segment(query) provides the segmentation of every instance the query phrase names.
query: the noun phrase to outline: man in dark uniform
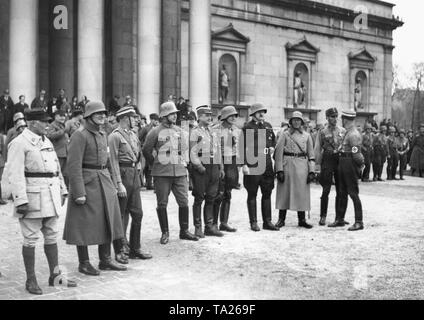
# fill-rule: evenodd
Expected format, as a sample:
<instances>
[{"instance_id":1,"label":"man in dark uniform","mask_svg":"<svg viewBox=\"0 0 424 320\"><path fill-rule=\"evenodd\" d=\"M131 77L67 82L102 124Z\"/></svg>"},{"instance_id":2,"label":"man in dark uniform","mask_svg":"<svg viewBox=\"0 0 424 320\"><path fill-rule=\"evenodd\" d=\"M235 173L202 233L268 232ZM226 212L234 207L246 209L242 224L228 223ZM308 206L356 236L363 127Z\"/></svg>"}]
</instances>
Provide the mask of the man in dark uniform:
<instances>
[{"instance_id":1,"label":"man in dark uniform","mask_svg":"<svg viewBox=\"0 0 424 320\"><path fill-rule=\"evenodd\" d=\"M195 229L195 235L200 238L204 238L205 235L210 236L222 237L224 235L213 224L213 209L214 201L218 193L219 182L220 178L224 176L224 169L221 160L219 141L216 136L211 132L210 127L212 116L212 109L208 106L202 106L197 109L199 122L199 126L191 130L190 137L190 157L192 169L193 189L194 202L193 207L193 217ZM204 209L204 217L205 229L203 234L202 228L201 211L203 202L205 202Z\"/></svg>"},{"instance_id":2,"label":"man in dark uniform","mask_svg":"<svg viewBox=\"0 0 424 320\"><path fill-rule=\"evenodd\" d=\"M69 245L76 245L79 262L79 272L91 276L97 276L101 273L91 265L89 257L88 246L98 245L99 261L99 270L127 271L126 267L115 262L111 257L111 243L124 237L117 191L117 187L113 182L109 170L109 148L106 133L100 129L104 126L107 112L105 105L100 101L92 101L87 103L84 116L85 120L84 126L79 129L72 135L68 151L68 166L70 189L70 193L63 237Z\"/></svg>"},{"instance_id":3,"label":"man in dark uniform","mask_svg":"<svg viewBox=\"0 0 424 320\"><path fill-rule=\"evenodd\" d=\"M159 115L155 113L154 113L149 116L150 120L150 123L139 131L139 138L141 146L142 149L145 143L148 133L149 135L150 131L159 126ZM146 189L149 190L154 190L153 179L151 175L151 167L147 164L149 163L145 163L145 166L143 170L143 173L145 177L146 185Z\"/></svg>"},{"instance_id":4,"label":"man in dark uniform","mask_svg":"<svg viewBox=\"0 0 424 320\"><path fill-rule=\"evenodd\" d=\"M370 123L366 123L365 126L365 131L363 135L362 136L362 145L361 149L364 156L365 162L365 168L363 172L362 178L362 182L370 182L370 172L372 160L373 152L373 141L372 126Z\"/></svg>"},{"instance_id":5,"label":"man in dark uniform","mask_svg":"<svg viewBox=\"0 0 424 320\"><path fill-rule=\"evenodd\" d=\"M336 221L334 225L336 227L345 227L344 219L348 204L348 195L352 200L354 205L355 215L355 224L347 230L352 231L364 230L362 204L359 195L359 190L358 181L361 176L361 171L364 166L364 158L361 152L361 148L362 138L355 125L356 112L352 111L346 111L342 113L343 126L346 130L346 133L343 138L343 141L339 149L339 162L338 171L340 187L339 188L339 208L336 209Z\"/></svg>"},{"instance_id":6,"label":"man in dark uniform","mask_svg":"<svg viewBox=\"0 0 424 320\"><path fill-rule=\"evenodd\" d=\"M388 151L387 138L386 136L387 128L384 124L380 128L380 133L376 136L374 136L373 143L373 170L374 176L373 181L383 181L381 177L384 164L389 153Z\"/></svg>"},{"instance_id":7,"label":"man in dark uniform","mask_svg":"<svg viewBox=\"0 0 424 320\"><path fill-rule=\"evenodd\" d=\"M402 128L399 132L399 136L396 141L397 149L400 161L400 180L404 180L404 171L406 170L407 162L407 155L409 151L410 147L410 145L407 137L406 136L406 131Z\"/></svg>"},{"instance_id":8,"label":"man in dark uniform","mask_svg":"<svg viewBox=\"0 0 424 320\"><path fill-rule=\"evenodd\" d=\"M140 237L143 214L140 192L141 188L140 178L136 167L140 157L140 151L138 138L132 130L135 124L136 111L131 107L125 107L120 110L116 114L119 127L113 131L109 137L110 157L112 177L118 187L118 194L124 233L124 239L114 241L114 247L116 255L116 260L120 263L126 264L129 263L122 249L127 245L126 236L126 232L130 214L132 219L129 244L129 258L146 260L152 258L152 256L141 251Z\"/></svg>"},{"instance_id":9,"label":"man in dark uniform","mask_svg":"<svg viewBox=\"0 0 424 320\"><path fill-rule=\"evenodd\" d=\"M160 117L162 121L161 125L150 132L147 137L142 151L146 160L152 167L152 175L154 178L155 191L158 205L157 212L162 233L160 243L166 245L169 241L169 231L167 210L169 194L172 190L179 206L180 240L199 241L197 237L189 232L189 212L188 193L187 164L189 160L188 137L185 137L185 132L176 125L178 110L173 102L166 102L160 106Z\"/></svg>"},{"instance_id":10,"label":"man in dark uniform","mask_svg":"<svg viewBox=\"0 0 424 320\"><path fill-rule=\"evenodd\" d=\"M316 170L319 174L319 181L323 189L321 198L320 217L319 225L325 226L328 210L329 196L334 179L336 191L336 202L335 207L337 211L339 200L339 190L338 167L339 158L338 151L343 139L345 133L345 129L337 125L338 117L338 110L335 108L331 108L326 111L326 115L328 123L326 127L319 131L315 144L315 150Z\"/></svg>"},{"instance_id":11,"label":"man in dark uniform","mask_svg":"<svg viewBox=\"0 0 424 320\"><path fill-rule=\"evenodd\" d=\"M11 97L8 89L6 89L5 91L4 89L4 93L0 98L0 133L6 134L11 127L9 127L9 123L13 118L12 112L13 112L14 103Z\"/></svg>"},{"instance_id":12,"label":"man in dark uniform","mask_svg":"<svg viewBox=\"0 0 424 320\"><path fill-rule=\"evenodd\" d=\"M397 143L396 130L394 126L390 126L389 129L389 135L387 139L388 156L387 165L387 180L398 180L396 177L397 168L399 163L399 155L397 149Z\"/></svg>"},{"instance_id":13,"label":"man in dark uniform","mask_svg":"<svg viewBox=\"0 0 424 320\"><path fill-rule=\"evenodd\" d=\"M238 113L234 106L228 106L223 108L221 114L221 123L214 130L221 141L221 154L223 159L225 176L219 189L224 189L219 192L214 205L215 209L220 208L220 231L231 232L236 232L237 229L230 227L228 223L232 194L232 189L237 187L239 180L239 169L238 164L241 164L240 155L240 146L241 130L236 125Z\"/></svg>"},{"instance_id":14,"label":"man in dark uniform","mask_svg":"<svg viewBox=\"0 0 424 320\"><path fill-rule=\"evenodd\" d=\"M256 232L260 231L257 221L257 196L259 186L262 192L261 209L264 230L276 231L280 230L272 222L271 194L274 188L275 174L272 161L272 156L275 150L276 142L276 138L271 124L265 121L265 116L267 109L260 103L252 105L250 116L253 118L243 127L243 133L245 152L243 171L244 175L244 186L248 193L247 205L251 230Z\"/></svg>"}]
</instances>

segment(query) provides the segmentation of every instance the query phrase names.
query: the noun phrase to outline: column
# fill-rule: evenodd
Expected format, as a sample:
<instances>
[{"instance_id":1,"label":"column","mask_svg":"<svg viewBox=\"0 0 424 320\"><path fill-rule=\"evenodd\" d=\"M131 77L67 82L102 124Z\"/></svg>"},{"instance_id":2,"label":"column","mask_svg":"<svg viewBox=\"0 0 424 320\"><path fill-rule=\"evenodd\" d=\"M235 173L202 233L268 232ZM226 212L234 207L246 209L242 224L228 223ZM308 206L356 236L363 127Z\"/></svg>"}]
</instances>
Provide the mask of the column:
<instances>
[{"instance_id":1,"label":"column","mask_svg":"<svg viewBox=\"0 0 424 320\"><path fill-rule=\"evenodd\" d=\"M211 105L211 5L210 0L190 0L190 24L189 31L190 35L189 46L190 55L189 70L189 90L191 103L194 109L201 105Z\"/></svg>"},{"instance_id":2,"label":"column","mask_svg":"<svg viewBox=\"0 0 424 320\"><path fill-rule=\"evenodd\" d=\"M78 4L78 96L86 95L89 100L103 100L104 78L104 40L104 0L80 0Z\"/></svg>"},{"instance_id":3,"label":"column","mask_svg":"<svg viewBox=\"0 0 424 320\"><path fill-rule=\"evenodd\" d=\"M14 0L10 2L10 55L9 60L10 66L9 71L10 93L13 100L17 101L19 95L24 94L29 102L36 96L37 87L38 67L38 0Z\"/></svg>"},{"instance_id":4,"label":"column","mask_svg":"<svg viewBox=\"0 0 424 320\"><path fill-rule=\"evenodd\" d=\"M158 112L160 102L161 58L161 1L143 0L139 0L138 31L138 106L141 112L147 115Z\"/></svg>"}]
</instances>

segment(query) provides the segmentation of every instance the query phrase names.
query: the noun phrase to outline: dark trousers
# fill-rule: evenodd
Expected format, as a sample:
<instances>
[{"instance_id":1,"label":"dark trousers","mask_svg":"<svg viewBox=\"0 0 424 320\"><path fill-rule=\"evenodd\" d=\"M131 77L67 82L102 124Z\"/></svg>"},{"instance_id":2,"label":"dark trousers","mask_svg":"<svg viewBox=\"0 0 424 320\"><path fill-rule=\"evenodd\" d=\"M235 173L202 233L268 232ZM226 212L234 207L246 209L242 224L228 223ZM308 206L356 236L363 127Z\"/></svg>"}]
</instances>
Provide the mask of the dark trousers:
<instances>
[{"instance_id":1,"label":"dark trousers","mask_svg":"<svg viewBox=\"0 0 424 320\"><path fill-rule=\"evenodd\" d=\"M381 178L382 174L383 167L385 162L386 162L386 155L384 150L380 147L379 147L374 150L373 163L373 168L374 178Z\"/></svg>"},{"instance_id":2,"label":"dark trousers","mask_svg":"<svg viewBox=\"0 0 424 320\"><path fill-rule=\"evenodd\" d=\"M166 209L168 204L168 199L171 192L173 193L180 208L188 208L188 183L187 176L183 176L181 177L155 177L154 179L155 191L157 199L157 203L158 209Z\"/></svg>"},{"instance_id":3,"label":"dark trousers","mask_svg":"<svg viewBox=\"0 0 424 320\"><path fill-rule=\"evenodd\" d=\"M403 154L405 155L399 155L400 163L400 178L403 178L405 170L406 170L407 166L407 160L408 162L407 154Z\"/></svg>"},{"instance_id":4,"label":"dark trousers","mask_svg":"<svg viewBox=\"0 0 424 320\"><path fill-rule=\"evenodd\" d=\"M328 210L329 196L334 178L336 193L336 203L335 207L337 208L339 200L339 188L340 182L339 184L338 164L339 160L338 159L338 155L326 155L324 154L321 167L321 172L319 181L323 189L321 200L321 217L327 217Z\"/></svg>"},{"instance_id":5,"label":"dark trousers","mask_svg":"<svg viewBox=\"0 0 424 320\"><path fill-rule=\"evenodd\" d=\"M369 180L370 176L371 167L372 159L372 151L370 150L367 151L362 154L364 155L365 167L362 176L362 181L367 180Z\"/></svg>"},{"instance_id":6,"label":"dark trousers","mask_svg":"<svg viewBox=\"0 0 424 320\"><path fill-rule=\"evenodd\" d=\"M115 252L119 252L122 250L122 240L127 244L128 242L126 239L127 229L129 222L129 218L131 215L131 222L129 246L131 251L136 251L140 249L141 233L141 228L143 213L140 193L141 189L141 183L139 174L137 168L120 168L120 171L122 182L127 192L127 197L119 198L120 209L125 238L123 239L113 241Z\"/></svg>"},{"instance_id":7,"label":"dark trousers","mask_svg":"<svg viewBox=\"0 0 424 320\"><path fill-rule=\"evenodd\" d=\"M153 188L153 177L151 175L151 169L147 163L144 170L145 180L146 188L150 188L149 189Z\"/></svg>"},{"instance_id":8,"label":"dark trousers","mask_svg":"<svg viewBox=\"0 0 424 320\"><path fill-rule=\"evenodd\" d=\"M354 205L355 215L355 221L361 223L362 223L363 219L362 203L359 197L359 185L358 187L359 172L358 168L354 162L352 158L340 158L339 160L338 173L340 186L339 187L339 199L338 208L336 208L336 219L340 220L344 220L348 204L348 195L352 200Z\"/></svg>"},{"instance_id":9,"label":"dark trousers","mask_svg":"<svg viewBox=\"0 0 424 320\"><path fill-rule=\"evenodd\" d=\"M399 156L397 152L392 152L390 157L387 161L387 167L386 172L387 170L387 179L395 179L398 165L399 163Z\"/></svg>"},{"instance_id":10,"label":"dark trousers","mask_svg":"<svg viewBox=\"0 0 424 320\"><path fill-rule=\"evenodd\" d=\"M111 247L110 242L109 244L105 244L101 245L98 246L99 260L105 262L110 260L111 258ZM89 256L88 247L86 246L77 246L77 250L79 262L81 264L90 260Z\"/></svg>"},{"instance_id":11,"label":"dark trousers","mask_svg":"<svg viewBox=\"0 0 424 320\"><path fill-rule=\"evenodd\" d=\"M252 200L256 200L259 188L261 189L262 196L262 200L267 200L271 199L272 192L275 187L275 179L273 175L267 174L269 175L250 175L244 176L244 186L248 193L248 201Z\"/></svg>"}]
</instances>

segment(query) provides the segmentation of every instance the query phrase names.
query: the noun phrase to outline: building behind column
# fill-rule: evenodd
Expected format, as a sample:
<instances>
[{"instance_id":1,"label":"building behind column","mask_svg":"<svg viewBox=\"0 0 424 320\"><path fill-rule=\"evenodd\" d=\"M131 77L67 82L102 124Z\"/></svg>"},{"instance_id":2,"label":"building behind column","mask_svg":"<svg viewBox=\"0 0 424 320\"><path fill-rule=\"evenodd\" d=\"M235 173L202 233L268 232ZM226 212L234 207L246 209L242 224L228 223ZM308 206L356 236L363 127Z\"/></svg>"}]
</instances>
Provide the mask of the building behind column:
<instances>
[{"instance_id":1,"label":"building behind column","mask_svg":"<svg viewBox=\"0 0 424 320\"><path fill-rule=\"evenodd\" d=\"M160 1L138 0L41 0L0 0L0 91L9 87L15 101L21 93L29 99L42 88L47 90L50 96L56 95L59 88L64 88L68 97L86 95L90 98L101 98L107 103L115 94L120 95L122 104L126 95L132 96L142 113L157 112L160 103L166 100L170 94L188 99L194 104L212 104L216 116L224 105L236 105L242 117L247 117L249 106L260 101L269 108L268 118L276 127L297 109L313 122L324 123L324 110L331 107L356 109L361 121L374 118L378 121L391 116L393 30L402 26L402 22L393 17L393 4L377 0L305 0L298 3L290 0L164 0ZM67 29L63 30L54 27L57 6L67 7ZM367 25L354 23L358 10L367 11ZM12 2L19 2L19 14ZM38 20L31 11L38 10ZM28 28L35 23L39 26L34 29ZM24 67L29 73L20 71Z\"/></svg>"}]
</instances>

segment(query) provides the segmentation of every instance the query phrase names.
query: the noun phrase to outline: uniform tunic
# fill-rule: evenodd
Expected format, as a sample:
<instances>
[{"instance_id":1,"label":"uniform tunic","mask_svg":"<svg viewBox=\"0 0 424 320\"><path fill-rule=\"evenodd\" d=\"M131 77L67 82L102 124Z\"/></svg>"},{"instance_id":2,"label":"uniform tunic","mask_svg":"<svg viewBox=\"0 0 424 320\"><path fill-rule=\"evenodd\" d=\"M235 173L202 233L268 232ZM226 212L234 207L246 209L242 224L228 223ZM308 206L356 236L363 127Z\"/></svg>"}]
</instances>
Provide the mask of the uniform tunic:
<instances>
[{"instance_id":1,"label":"uniform tunic","mask_svg":"<svg viewBox=\"0 0 424 320\"><path fill-rule=\"evenodd\" d=\"M424 170L424 135L417 135L414 139L412 143L411 147L413 151L411 156L410 163L411 168L417 170Z\"/></svg>"},{"instance_id":2,"label":"uniform tunic","mask_svg":"<svg viewBox=\"0 0 424 320\"><path fill-rule=\"evenodd\" d=\"M108 163L108 145L106 134L98 129L95 125L86 121L85 125L73 134L69 147L68 167L70 187L70 198L68 202L68 207L64 233L64 239L69 244L80 246L99 245L110 243L111 241L123 238L123 230L117 193L116 185L113 184L109 170L106 167ZM85 196L88 201L83 205L76 205L75 200ZM87 165L92 166L102 166L102 169L93 169L83 168Z\"/></svg>"},{"instance_id":3,"label":"uniform tunic","mask_svg":"<svg viewBox=\"0 0 424 320\"><path fill-rule=\"evenodd\" d=\"M285 181L282 185L279 181L277 186L276 205L276 209L281 210L306 211L310 211L311 207L310 192L310 187L307 183L308 174L315 171L315 158L312 138L307 132L290 129L282 134L278 142L276 149L275 164L276 172L285 172ZM305 157L298 157L285 155L285 153L299 154L304 153Z\"/></svg>"}]
</instances>

